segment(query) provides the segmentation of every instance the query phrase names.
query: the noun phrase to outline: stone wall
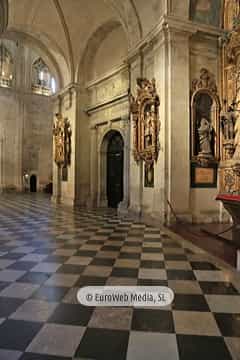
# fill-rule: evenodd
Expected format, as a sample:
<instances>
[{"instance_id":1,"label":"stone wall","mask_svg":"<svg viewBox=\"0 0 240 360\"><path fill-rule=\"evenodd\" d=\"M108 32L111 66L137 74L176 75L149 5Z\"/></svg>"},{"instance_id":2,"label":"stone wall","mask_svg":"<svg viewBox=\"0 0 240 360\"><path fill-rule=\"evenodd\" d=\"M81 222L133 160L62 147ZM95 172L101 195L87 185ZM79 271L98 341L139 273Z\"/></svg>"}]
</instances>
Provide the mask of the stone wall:
<instances>
[{"instance_id":1,"label":"stone wall","mask_svg":"<svg viewBox=\"0 0 240 360\"><path fill-rule=\"evenodd\" d=\"M13 87L7 88L0 87L0 105L1 111L0 122L1 134L0 138L1 140L0 163L1 161L0 182L1 190L6 191L14 190L21 191L29 188L29 182L24 180L24 175L37 175L37 187L40 192L52 179L52 118L53 104L50 97L34 94L31 90L31 66L38 55L36 51L30 49L22 43L16 43L12 41L4 40L5 44L11 52L14 62Z\"/></svg>"}]
</instances>

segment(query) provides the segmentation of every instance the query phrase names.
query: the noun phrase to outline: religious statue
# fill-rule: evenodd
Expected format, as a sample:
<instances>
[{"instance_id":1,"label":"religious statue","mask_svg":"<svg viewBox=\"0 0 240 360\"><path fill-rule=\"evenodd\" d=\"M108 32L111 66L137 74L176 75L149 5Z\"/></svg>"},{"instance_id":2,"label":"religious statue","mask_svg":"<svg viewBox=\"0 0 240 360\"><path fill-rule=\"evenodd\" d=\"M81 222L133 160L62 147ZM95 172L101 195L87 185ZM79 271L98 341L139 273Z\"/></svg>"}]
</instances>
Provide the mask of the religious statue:
<instances>
[{"instance_id":1,"label":"religious statue","mask_svg":"<svg viewBox=\"0 0 240 360\"><path fill-rule=\"evenodd\" d=\"M151 109L151 111L147 111L145 115L145 127L144 131L145 145L146 148L152 146L153 144L154 120L154 106L152 106Z\"/></svg>"},{"instance_id":2,"label":"religious statue","mask_svg":"<svg viewBox=\"0 0 240 360\"><path fill-rule=\"evenodd\" d=\"M192 82L192 88L193 92L194 92L200 89L207 89L211 92L213 93L217 93L217 87L214 75L207 69L206 68L202 68L200 71L200 75L199 79L194 79Z\"/></svg>"},{"instance_id":3,"label":"religious statue","mask_svg":"<svg viewBox=\"0 0 240 360\"><path fill-rule=\"evenodd\" d=\"M221 117L221 121L222 129L225 141L233 140L235 135L234 132L235 120L236 122L235 112L232 104L230 107L229 105L227 112L222 113Z\"/></svg>"},{"instance_id":4,"label":"religious statue","mask_svg":"<svg viewBox=\"0 0 240 360\"><path fill-rule=\"evenodd\" d=\"M57 113L56 116L56 120L54 123L53 129L55 153L54 158L57 165L62 166L70 165L71 155L71 129L70 122L66 118L64 119L61 114Z\"/></svg>"},{"instance_id":5,"label":"religious statue","mask_svg":"<svg viewBox=\"0 0 240 360\"><path fill-rule=\"evenodd\" d=\"M201 156L205 156L210 157L213 155L212 152L211 148L212 134L213 130L212 126L208 120L206 118L202 117L200 124L200 126L198 129L199 139L200 151L199 155Z\"/></svg>"}]
</instances>

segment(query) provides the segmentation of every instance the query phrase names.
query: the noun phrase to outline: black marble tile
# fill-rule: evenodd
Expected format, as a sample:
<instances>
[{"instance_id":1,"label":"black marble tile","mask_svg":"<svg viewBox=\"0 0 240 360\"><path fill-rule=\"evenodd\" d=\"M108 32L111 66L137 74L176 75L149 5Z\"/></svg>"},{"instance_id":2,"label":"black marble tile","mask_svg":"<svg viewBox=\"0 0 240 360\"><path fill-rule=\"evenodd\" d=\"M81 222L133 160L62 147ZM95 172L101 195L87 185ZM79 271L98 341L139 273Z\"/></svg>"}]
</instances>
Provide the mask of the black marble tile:
<instances>
[{"instance_id":1,"label":"black marble tile","mask_svg":"<svg viewBox=\"0 0 240 360\"><path fill-rule=\"evenodd\" d=\"M226 314L216 313L218 314L214 314L216 320L219 328L221 332L224 337L238 337L240 343L240 314Z\"/></svg>"},{"instance_id":2,"label":"black marble tile","mask_svg":"<svg viewBox=\"0 0 240 360\"><path fill-rule=\"evenodd\" d=\"M81 342L75 354L75 357L90 359L99 360L126 360L127 348L128 346L129 332L125 331L88 328L85 333Z\"/></svg>"},{"instance_id":3,"label":"black marble tile","mask_svg":"<svg viewBox=\"0 0 240 360\"><path fill-rule=\"evenodd\" d=\"M165 260L170 261L186 261L188 260L186 255L182 254L166 254L165 252L164 256Z\"/></svg>"},{"instance_id":4,"label":"black marble tile","mask_svg":"<svg viewBox=\"0 0 240 360\"><path fill-rule=\"evenodd\" d=\"M50 276L51 276L50 274L42 273L32 272L28 272L19 279L18 278L17 282L28 283L37 284L41 285L46 281L47 281Z\"/></svg>"},{"instance_id":5,"label":"black marble tile","mask_svg":"<svg viewBox=\"0 0 240 360\"><path fill-rule=\"evenodd\" d=\"M193 272L194 271L182 270L167 270L167 274L168 280L196 280L196 278Z\"/></svg>"},{"instance_id":6,"label":"black marble tile","mask_svg":"<svg viewBox=\"0 0 240 360\"><path fill-rule=\"evenodd\" d=\"M37 265L37 263L35 262L21 261L17 261L19 262L16 262L10 266L9 265L8 270L21 270L28 271L32 269L33 267Z\"/></svg>"},{"instance_id":7,"label":"black marble tile","mask_svg":"<svg viewBox=\"0 0 240 360\"><path fill-rule=\"evenodd\" d=\"M123 277L136 278L138 275L138 269L126 268L120 268L116 267L112 269L111 277Z\"/></svg>"},{"instance_id":8,"label":"black marble tile","mask_svg":"<svg viewBox=\"0 0 240 360\"><path fill-rule=\"evenodd\" d=\"M105 245L107 246L103 246L101 249L101 251L111 251L109 252L114 251L120 251L121 247L122 246L117 246Z\"/></svg>"},{"instance_id":9,"label":"black marble tile","mask_svg":"<svg viewBox=\"0 0 240 360\"><path fill-rule=\"evenodd\" d=\"M124 246L133 247L140 247L142 246L142 242L140 241L133 241L135 242L131 241L125 241L124 244Z\"/></svg>"},{"instance_id":10,"label":"black marble tile","mask_svg":"<svg viewBox=\"0 0 240 360\"><path fill-rule=\"evenodd\" d=\"M59 356L43 355L31 353L24 353L20 358L19 360L72 360L72 358L62 357Z\"/></svg>"},{"instance_id":11,"label":"black marble tile","mask_svg":"<svg viewBox=\"0 0 240 360\"><path fill-rule=\"evenodd\" d=\"M69 290L69 288L63 287L57 287L43 286L35 292L32 297L33 299L44 300L44 301L57 302L61 301L65 295L66 295Z\"/></svg>"},{"instance_id":12,"label":"black marble tile","mask_svg":"<svg viewBox=\"0 0 240 360\"><path fill-rule=\"evenodd\" d=\"M161 310L139 309L134 309L133 313L132 324L131 329L137 331L157 332L164 333L174 333L174 325L172 313L171 311Z\"/></svg>"},{"instance_id":13,"label":"black marble tile","mask_svg":"<svg viewBox=\"0 0 240 360\"><path fill-rule=\"evenodd\" d=\"M28 346L40 330L42 326L42 324L35 322L30 322L10 320L6 320L0 327L0 348L5 349L24 351Z\"/></svg>"},{"instance_id":14,"label":"black marble tile","mask_svg":"<svg viewBox=\"0 0 240 360\"><path fill-rule=\"evenodd\" d=\"M12 298L0 297L0 318L6 318L8 317L17 310L18 307L22 305L24 301L22 299Z\"/></svg>"},{"instance_id":15,"label":"black marble tile","mask_svg":"<svg viewBox=\"0 0 240 360\"><path fill-rule=\"evenodd\" d=\"M199 282L199 284L201 288L205 294L218 295L239 295L238 291L236 289L231 283L227 282Z\"/></svg>"},{"instance_id":16,"label":"black marble tile","mask_svg":"<svg viewBox=\"0 0 240 360\"><path fill-rule=\"evenodd\" d=\"M141 263L140 267L142 268L155 269L161 269L165 268L165 264L164 261L156 261L146 260L142 260Z\"/></svg>"},{"instance_id":17,"label":"black marble tile","mask_svg":"<svg viewBox=\"0 0 240 360\"><path fill-rule=\"evenodd\" d=\"M69 325L76 326L87 326L88 323L91 317L93 312L93 308L80 305L81 304L67 304L63 303L59 305L58 306L52 315L48 320L49 323L53 323Z\"/></svg>"},{"instance_id":18,"label":"black marble tile","mask_svg":"<svg viewBox=\"0 0 240 360\"><path fill-rule=\"evenodd\" d=\"M137 285L140 286L166 286L167 288L168 284L168 281L167 280L163 280L147 279L138 279Z\"/></svg>"},{"instance_id":19,"label":"black marble tile","mask_svg":"<svg viewBox=\"0 0 240 360\"><path fill-rule=\"evenodd\" d=\"M74 250L78 248L78 245L72 244L73 245L69 244L64 244L60 249L70 250Z\"/></svg>"},{"instance_id":20,"label":"black marble tile","mask_svg":"<svg viewBox=\"0 0 240 360\"><path fill-rule=\"evenodd\" d=\"M71 256L63 256L51 255L53 256L48 256L45 260L44 258L44 262L51 263L63 263L67 261L70 257Z\"/></svg>"},{"instance_id":21,"label":"black marble tile","mask_svg":"<svg viewBox=\"0 0 240 360\"><path fill-rule=\"evenodd\" d=\"M143 247L142 251L143 253L147 253L151 254L152 253L156 254L161 253L163 252L161 248L157 248L149 247L150 248L146 247Z\"/></svg>"},{"instance_id":22,"label":"black marble tile","mask_svg":"<svg viewBox=\"0 0 240 360\"><path fill-rule=\"evenodd\" d=\"M1 259L10 260L18 260L24 257L25 255L26 254L13 253L9 253L7 254L6 254L2 256L1 255Z\"/></svg>"},{"instance_id":23,"label":"black marble tile","mask_svg":"<svg viewBox=\"0 0 240 360\"><path fill-rule=\"evenodd\" d=\"M51 249L43 247L44 248L36 249L32 254L47 255L52 253L56 250L52 249Z\"/></svg>"},{"instance_id":24,"label":"black marble tile","mask_svg":"<svg viewBox=\"0 0 240 360\"><path fill-rule=\"evenodd\" d=\"M57 273L66 274L70 274L81 275L85 268L85 266L75 265L67 264L63 264L57 271Z\"/></svg>"},{"instance_id":25,"label":"black marble tile","mask_svg":"<svg viewBox=\"0 0 240 360\"><path fill-rule=\"evenodd\" d=\"M121 259L135 259L137 260L141 258L141 254L139 253L134 253L120 252L119 257Z\"/></svg>"},{"instance_id":26,"label":"black marble tile","mask_svg":"<svg viewBox=\"0 0 240 360\"><path fill-rule=\"evenodd\" d=\"M81 276L75 285L75 287L79 287L79 288L87 286L104 286L106 284L107 278L91 276Z\"/></svg>"},{"instance_id":27,"label":"black marble tile","mask_svg":"<svg viewBox=\"0 0 240 360\"><path fill-rule=\"evenodd\" d=\"M211 271L216 270L214 271L219 270L220 270L220 269L216 267L216 266L211 263L207 262L190 262L191 266L192 266L193 270L208 270L206 271L213 270Z\"/></svg>"},{"instance_id":28,"label":"black marble tile","mask_svg":"<svg viewBox=\"0 0 240 360\"><path fill-rule=\"evenodd\" d=\"M101 258L94 258L90 265L99 266L108 266L110 267L114 265L115 261L115 259Z\"/></svg>"},{"instance_id":29,"label":"black marble tile","mask_svg":"<svg viewBox=\"0 0 240 360\"><path fill-rule=\"evenodd\" d=\"M213 360L217 359L222 360L233 360L228 350L223 338L219 337L192 336L188 335L177 335L177 339L179 351L179 360Z\"/></svg>"},{"instance_id":30,"label":"black marble tile","mask_svg":"<svg viewBox=\"0 0 240 360\"><path fill-rule=\"evenodd\" d=\"M191 295L179 294L175 294L175 297L172 306L173 310L191 311L204 312L209 312L210 310L208 305L205 299L204 295Z\"/></svg>"},{"instance_id":31,"label":"black marble tile","mask_svg":"<svg viewBox=\"0 0 240 360\"><path fill-rule=\"evenodd\" d=\"M97 253L97 251L89 251L79 250L74 256L89 257L94 257Z\"/></svg>"},{"instance_id":32,"label":"black marble tile","mask_svg":"<svg viewBox=\"0 0 240 360\"><path fill-rule=\"evenodd\" d=\"M6 282L0 282L0 291L1 291L11 284L12 283Z\"/></svg>"},{"instance_id":33,"label":"black marble tile","mask_svg":"<svg viewBox=\"0 0 240 360\"><path fill-rule=\"evenodd\" d=\"M169 240L164 240L162 241L163 245L163 249L176 248L182 248L181 244L180 244L177 242L173 242Z\"/></svg>"}]
</instances>

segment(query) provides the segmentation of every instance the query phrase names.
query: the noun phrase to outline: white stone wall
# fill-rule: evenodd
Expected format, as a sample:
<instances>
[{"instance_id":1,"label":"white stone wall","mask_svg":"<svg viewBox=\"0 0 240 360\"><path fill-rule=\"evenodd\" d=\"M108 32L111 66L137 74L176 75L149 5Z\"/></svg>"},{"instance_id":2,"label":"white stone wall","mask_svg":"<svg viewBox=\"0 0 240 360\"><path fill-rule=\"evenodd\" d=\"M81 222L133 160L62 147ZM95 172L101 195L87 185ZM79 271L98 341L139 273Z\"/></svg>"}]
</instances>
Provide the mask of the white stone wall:
<instances>
[{"instance_id":1,"label":"white stone wall","mask_svg":"<svg viewBox=\"0 0 240 360\"><path fill-rule=\"evenodd\" d=\"M37 57L37 53L21 43L16 43L13 41L4 40L8 48L11 52L14 60L13 86L10 88L0 88L0 106L1 110L0 123L1 132L0 173L0 185L2 191L11 190L22 191L29 186L23 181L23 174L36 175L38 182L38 190L41 191L52 179L52 101L50 97L33 94L31 90L31 66L33 62Z\"/></svg>"}]
</instances>

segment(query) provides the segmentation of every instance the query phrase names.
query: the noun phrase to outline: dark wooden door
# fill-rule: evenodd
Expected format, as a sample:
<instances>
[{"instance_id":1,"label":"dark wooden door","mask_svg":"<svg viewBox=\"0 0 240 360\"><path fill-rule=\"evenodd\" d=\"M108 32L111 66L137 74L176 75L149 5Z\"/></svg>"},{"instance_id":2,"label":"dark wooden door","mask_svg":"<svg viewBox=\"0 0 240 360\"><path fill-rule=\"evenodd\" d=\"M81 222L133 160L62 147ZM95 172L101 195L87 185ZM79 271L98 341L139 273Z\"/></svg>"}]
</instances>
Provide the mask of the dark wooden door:
<instances>
[{"instance_id":1,"label":"dark wooden door","mask_svg":"<svg viewBox=\"0 0 240 360\"><path fill-rule=\"evenodd\" d=\"M36 175L32 175L30 178L30 192L37 192L37 179Z\"/></svg>"},{"instance_id":2,"label":"dark wooden door","mask_svg":"<svg viewBox=\"0 0 240 360\"><path fill-rule=\"evenodd\" d=\"M119 204L123 199L123 140L120 134L116 133L111 136L108 146L107 159L107 188L108 206L113 208L117 208Z\"/></svg>"}]
</instances>

